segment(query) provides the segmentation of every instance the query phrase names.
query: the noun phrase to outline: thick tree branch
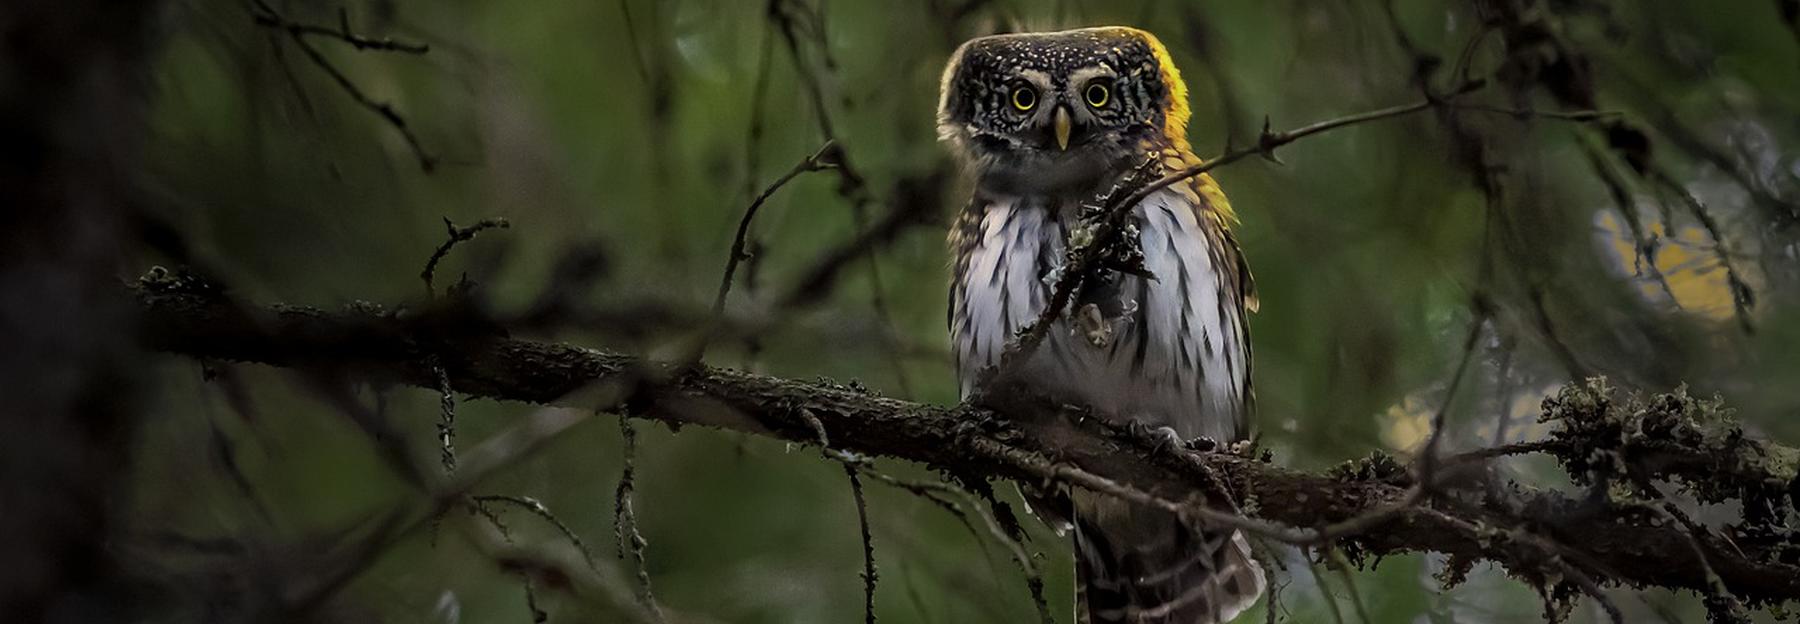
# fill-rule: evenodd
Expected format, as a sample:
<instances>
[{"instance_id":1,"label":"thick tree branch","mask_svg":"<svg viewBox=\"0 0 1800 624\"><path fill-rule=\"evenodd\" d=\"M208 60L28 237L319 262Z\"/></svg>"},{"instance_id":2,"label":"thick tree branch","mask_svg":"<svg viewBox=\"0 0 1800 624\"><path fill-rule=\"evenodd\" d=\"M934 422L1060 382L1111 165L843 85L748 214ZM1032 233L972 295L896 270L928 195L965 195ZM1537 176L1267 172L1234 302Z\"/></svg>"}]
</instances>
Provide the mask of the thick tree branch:
<instances>
[{"instance_id":1,"label":"thick tree branch","mask_svg":"<svg viewBox=\"0 0 1800 624\"><path fill-rule=\"evenodd\" d=\"M204 358L298 368L328 367L372 381L437 388L438 380L422 355L433 352L458 391L477 397L533 403L563 403L616 411L678 427L692 424L742 431L798 443L816 443L822 425L835 449L911 460L961 474L1136 492L1168 506L1213 500L1213 515L1247 514L1243 522L1287 526L1300 534L1386 509L1406 497L1412 486L1405 470L1383 456L1320 476L1286 469L1257 458L1222 452L1194 455L1158 450L1154 441L1073 411L1015 399L990 406L939 406L886 398L836 384L797 381L720 368L663 364L610 352L507 337L455 307L393 313L364 305L338 312L294 306L240 307L204 283L165 277L137 289L143 342L156 350ZM1742 532L1697 534L1640 505L1608 505L1520 487L1505 501L1484 500L1443 485L1444 495L1415 502L1336 541L1354 557L1420 550L1447 553L1460 562L1492 560L1540 588L1577 579L1714 592L1708 569L1737 597L1751 606L1800 598L1800 571L1788 538ZM599 383L629 389L622 399L595 406L581 391ZM1575 419L1587 403L1572 398L1557 404L1557 420ZM1585 444L1592 426L1545 448Z\"/></svg>"}]
</instances>

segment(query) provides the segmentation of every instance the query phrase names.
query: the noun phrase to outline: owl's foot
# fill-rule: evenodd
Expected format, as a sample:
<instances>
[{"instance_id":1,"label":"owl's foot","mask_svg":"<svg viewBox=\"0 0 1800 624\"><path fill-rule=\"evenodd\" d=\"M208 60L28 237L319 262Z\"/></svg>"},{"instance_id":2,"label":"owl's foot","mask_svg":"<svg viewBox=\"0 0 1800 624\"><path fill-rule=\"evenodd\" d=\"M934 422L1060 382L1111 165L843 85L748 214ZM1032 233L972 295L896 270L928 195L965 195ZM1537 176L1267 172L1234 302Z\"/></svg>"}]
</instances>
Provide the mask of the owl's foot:
<instances>
[{"instance_id":1,"label":"owl's foot","mask_svg":"<svg viewBox=\"0 0 1800 624\"><path fill-rule=\"evenodd\" d=\"M1097 304L1089 303L1079 307L1076 318L1076 325L1084 338L1095 348L1105 348L1111 343L1113 336L1113 326L1108 322Z\"/></svg>"},{"instance_id":2,"label":"owl's foot","mask_svg":"<svg viewBox=\"0 0 1800 624\"><path fill-rule=\"evenodd\" d=\"M1199 436L1194 438L1186 440L1183 445L1190 451L1203 453L1217 451L1222 447L1218 442L1207 436Z\"/></svg>"},{"instance_id":3,"label":"owl's foot","mask_svg":"<svg viewBox=\"0 0 1800 624\"><path fill-rule=\"evenodd\" d=\"M1185 440L1172 427L1166 426L1152 427L1139 421L1133 420L1127 426L1129 431L1135 436L1152 439L1153 448L1157 453L1177 451L1195 453L1206 453L1220 450L1222 446L1210 437L1200 436Z\"/></svg>"},{"instance_id":4,"label":"owl's foot","mask_svg":"<svg viewBox=\"0 0 1800 624\"><path fill-rule=\"evenodd\" d=\"M1168 426L1160 426L1152 427L1140 421L1132 420L1127 423L1127 430L1135 436L1141 438L1151 438L1154 451L1161 453L1185 448L1185 442L1175 430Z\"/></svg>"}]
</instances>

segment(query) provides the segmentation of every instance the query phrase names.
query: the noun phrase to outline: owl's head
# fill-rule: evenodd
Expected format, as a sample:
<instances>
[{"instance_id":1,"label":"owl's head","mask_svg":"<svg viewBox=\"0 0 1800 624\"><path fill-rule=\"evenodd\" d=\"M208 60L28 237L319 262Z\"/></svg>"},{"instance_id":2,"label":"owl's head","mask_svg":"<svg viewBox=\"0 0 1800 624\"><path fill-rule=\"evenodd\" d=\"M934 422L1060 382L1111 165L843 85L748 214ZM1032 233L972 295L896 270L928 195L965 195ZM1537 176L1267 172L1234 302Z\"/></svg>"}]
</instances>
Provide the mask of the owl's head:
<instances>
[{"instance_id":1,"label":"owl's head","mask_svg":"<svg viewBox=\"0 0 1800 624\"><path fill-rule=\"evenodd\" d=\"M1187 90L1163 45L1151 33L1127 27L1101 27L1055 32L996 35L974 39L962 45L951 58L944 74L938 118L939 134L985 183L1011 190L1040 192L1075 189L1095 183L1103 175L1140 162L1145 142L1186 148Z\"/></svg>"}]
</instances>

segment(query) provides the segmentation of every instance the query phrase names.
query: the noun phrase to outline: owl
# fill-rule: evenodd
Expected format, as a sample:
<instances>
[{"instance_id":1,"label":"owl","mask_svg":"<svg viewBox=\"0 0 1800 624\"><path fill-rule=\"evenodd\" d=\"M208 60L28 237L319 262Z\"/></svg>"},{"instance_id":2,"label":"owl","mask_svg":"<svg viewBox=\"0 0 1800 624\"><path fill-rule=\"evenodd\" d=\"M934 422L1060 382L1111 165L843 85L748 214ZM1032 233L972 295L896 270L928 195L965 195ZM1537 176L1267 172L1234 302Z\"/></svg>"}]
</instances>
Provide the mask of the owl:
<instances>
[{"instance_id":1,"label":"owl","mask_svg":"<svg viewBox=\"0 0 1800 624\"><path fill-rule=\"evenodd\" d=\"M956 50L943 75L938 121L940 138L965 168L974 193L949 232L953 269L948 321L963 394L966 399L1018 330L1039 317L1057 282L1078 212L1128 174L1155 158L1169 171L1201 162L1188 147L1186 87L1164 46L1151 33L1123 26L997 36L973 39ZM1128 216L1142 250L1144 274L1115 274L1091 281L1014 376L1045 397L1087 406L1104 417L1141 424L1184 439L1243 440L1252 395L1246 316L1256 305L1249 274L1230 227L1235 219L1223 193L1209 176L1202 175L1147 196ZM1182 522L1177 515L1078 490L1062 497L1028 493L1034 511L1074 535L1079 621L1190 624L1227 622L1254 603L1266 584L1242 534Z\"/></svg>"}]
</instances>

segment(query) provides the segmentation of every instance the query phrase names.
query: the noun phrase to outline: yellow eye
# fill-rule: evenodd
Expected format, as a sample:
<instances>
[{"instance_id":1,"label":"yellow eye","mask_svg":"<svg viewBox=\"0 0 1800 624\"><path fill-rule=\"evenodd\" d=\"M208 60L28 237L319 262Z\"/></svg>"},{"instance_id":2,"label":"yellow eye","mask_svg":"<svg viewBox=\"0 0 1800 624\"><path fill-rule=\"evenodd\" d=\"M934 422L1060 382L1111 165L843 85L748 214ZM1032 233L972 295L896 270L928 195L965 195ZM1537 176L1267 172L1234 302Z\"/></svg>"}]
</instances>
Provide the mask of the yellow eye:
<instances>
[{"instance_id":1,"label":"yellow eye","mask_svg":"<svg viewBox=\"0 0 1800 624\"><path fill-rule=\"evenodd\" d=\"M1110 96L1110 90L1105 84L1097 82L1089 85L1085 90L1084 95L1087 102L1090 106L1097 108L1103 107L1109 102Z\"/></svg>"},{"instance_id":2,"label":"yellow eye","mask_svg":"<svg viewBox=\"0 0 1800 624\"><path fill-rule=\"evenodd\" d=\"M1037 93L1031 87L1018 87L1012 93L1011 100L1013 105L1020 111L1029 111L1037 104Z\"/></svg>"}]
</instances>

